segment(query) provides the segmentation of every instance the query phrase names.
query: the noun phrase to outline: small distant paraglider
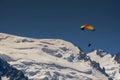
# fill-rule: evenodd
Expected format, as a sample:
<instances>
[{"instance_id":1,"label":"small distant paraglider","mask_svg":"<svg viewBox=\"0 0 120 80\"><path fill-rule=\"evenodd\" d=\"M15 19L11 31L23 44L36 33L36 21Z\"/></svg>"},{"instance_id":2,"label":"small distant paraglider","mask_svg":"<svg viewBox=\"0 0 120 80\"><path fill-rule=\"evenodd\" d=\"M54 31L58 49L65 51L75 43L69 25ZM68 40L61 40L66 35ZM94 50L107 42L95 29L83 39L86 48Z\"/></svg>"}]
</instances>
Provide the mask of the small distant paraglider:
<instances>
[{"instance_id":1,"label":"small distant paraglider","mask_svg":"<svg viewBox=\"0 0 120 80\"><path fill-rule=\"evenodd\" d=\"M91 25L88 24L80 26L81 31L82 30L86 30L84 29L91 31L95 31L94 27ZM91 47L91 43L90 44L89 42L88 47Z\"/></svg>"},{"instance_id":2,"label":"small distant paraglider","mask_svg":"<svg viewBox=\"0 0 120 80\"><path fill-rule=\"evenodd\" d=\"M95 31L94 27L91 25L87 25L89 24L80 26L80 29L83 30L87 29L87 30L91 31Z\"/></svg>"}]
</instances>

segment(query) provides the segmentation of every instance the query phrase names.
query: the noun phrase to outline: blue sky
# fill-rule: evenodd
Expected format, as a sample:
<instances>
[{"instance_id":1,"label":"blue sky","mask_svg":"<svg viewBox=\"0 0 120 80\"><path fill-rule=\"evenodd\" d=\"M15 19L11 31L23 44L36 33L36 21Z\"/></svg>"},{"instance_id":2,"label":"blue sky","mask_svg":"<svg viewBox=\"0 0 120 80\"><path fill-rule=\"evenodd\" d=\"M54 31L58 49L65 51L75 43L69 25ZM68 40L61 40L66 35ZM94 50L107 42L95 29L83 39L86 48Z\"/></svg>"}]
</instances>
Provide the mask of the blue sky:
<instances>
[{"instance_id":1,"label":"blue sky","mask_svg":"<svg viewBox=\"0 0 120 80\"><path fill-rule=\"evenodd\" d=\"M67 40L80 47L86 52L88 52L94 49L102 49L112 53L115 53L120 52L120 35L119 37L120 31L120 25L119 27L120 21L120 0L0 0L0 32L16 35L22 36L42 39L43 38L54 38ZM85 24L89 24L93 25L96 30L95 32L91 32L86 30L84 31L80 30L80 26ZM87 47L89 43L92 43L91 47Z\"/></svg>"}]
</instances>

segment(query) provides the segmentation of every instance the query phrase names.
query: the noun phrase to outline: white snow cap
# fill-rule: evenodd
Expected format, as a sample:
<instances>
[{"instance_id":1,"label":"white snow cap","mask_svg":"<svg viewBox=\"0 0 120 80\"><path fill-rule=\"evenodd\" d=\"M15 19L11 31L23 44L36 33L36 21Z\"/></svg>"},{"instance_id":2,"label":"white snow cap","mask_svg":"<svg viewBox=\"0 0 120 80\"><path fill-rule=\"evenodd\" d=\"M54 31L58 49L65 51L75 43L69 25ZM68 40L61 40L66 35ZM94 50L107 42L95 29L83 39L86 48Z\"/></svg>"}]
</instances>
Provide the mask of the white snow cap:
<instances>
[{"instance_id":1,"label":"white snow cap","mask_svg":"<svg viewBox=\"0 0 120 80\"><path fill-rule=\"evenodd\" d=\"M90 64L90 61L78 60L77 59L78 56L80 55L81 51L80 49L71 43L70 42L59 39L37 39L22 37L11 35L3 33L0 33L0 58L7 61L9 64L18 69L24 72L25 75L28 76L29 79L34 80L52 80L50 79L57 80L108 80L108 77L103 74L98 70L94 69ZM94 57L96 57L95 55Z\"/></svg>"}]
</instances>

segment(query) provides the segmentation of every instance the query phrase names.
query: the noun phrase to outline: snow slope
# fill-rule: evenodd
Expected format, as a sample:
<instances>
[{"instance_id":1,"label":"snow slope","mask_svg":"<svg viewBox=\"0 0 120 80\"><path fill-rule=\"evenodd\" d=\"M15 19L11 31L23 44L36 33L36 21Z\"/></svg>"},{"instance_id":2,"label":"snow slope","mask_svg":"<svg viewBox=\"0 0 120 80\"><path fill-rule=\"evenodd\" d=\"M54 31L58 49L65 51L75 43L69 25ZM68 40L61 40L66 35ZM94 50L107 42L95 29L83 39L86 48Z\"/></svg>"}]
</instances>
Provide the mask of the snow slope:
<instances>
[{"instance_id":1,"label":"snow slope","mask_svg":"<svg viewBox=\"0 0 120 80\"><path fill-rule=\"evenodd\" d=\"M117 55L112 55L109 53L105 51L101 50L94 50L94 51L87 54L89 56L90 56L91 59L99 63L102 69L103 68L104 68L106 73L112 78L114 79L112 80L120 80L120 64L116 62L118 61L115 60L115 56Z\"/></svg>"},{"instance_id":2,"label":"snow slope","mask_svg":"<svg viewBox=\"0 0 120 80\"><path fill-rule=\"evenodd\" d=\"M90 60L86 61L82 59L81 60L77 58L82 54L84 54L83 52L71 43L63 40L57 39L35 39L23 37L16 36L3 33L0 33L0 58L6 61L11 65L17 69L22 71L27 77L28 75L29 80L108 80L108 77L92 66Z\"/></svg>"}]
</instances>

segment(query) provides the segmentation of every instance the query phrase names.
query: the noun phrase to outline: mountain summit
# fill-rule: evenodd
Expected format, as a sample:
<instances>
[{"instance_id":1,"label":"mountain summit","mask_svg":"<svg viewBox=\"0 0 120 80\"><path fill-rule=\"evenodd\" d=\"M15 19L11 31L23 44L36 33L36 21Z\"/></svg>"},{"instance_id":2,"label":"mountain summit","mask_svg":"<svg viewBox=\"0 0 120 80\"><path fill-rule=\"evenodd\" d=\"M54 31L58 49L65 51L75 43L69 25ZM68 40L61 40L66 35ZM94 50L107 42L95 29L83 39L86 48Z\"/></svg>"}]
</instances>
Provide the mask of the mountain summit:
<instances>
[{"instance_id":1,"label":"mountain summit","mask_svg":"<svg viewBox=\"0 0 120 80\"><path fill-rule=\"evenodd\" d=\"M22 76L21 80L120 80L119 74L119 69L120 69L119 65L114 58L114 57L107 53L102 51L101 52L96 50L86 55L83 51L76 46L71 43L70 42L59 39L37 39L22 37L11 35L3 33L0 33L0 61L7 64L0 64L0 66L4 67L1 69L0 70L0 75L3 80L5 80L4 78L5 76L7 80L20 80L20 75L22 75ZM7 66L11 68L12 68L11 71L5 72ZM14 75L10 75L7 73L10 73ZM98 55L97 53L99 52L100 54ZM14 68L14 72L12 69Z\"/></svg>"},{"instance_id":2,"label":"mountain summit","mask_svg":"<svg viewBox=\"0 0 120 80\"><path fill-rule=\"evenodd\" d=\"M119 55L118 54L114 55L112 55L109 53L105 51L101 50L94 50L94 51L87 54L91 59L93 61L95 61L100 64L100 67L105 69L105 71L109 76L110 77L114 80L120 80L120 65L118 57L119 59Z\"/></svg>"}]
</instances>

